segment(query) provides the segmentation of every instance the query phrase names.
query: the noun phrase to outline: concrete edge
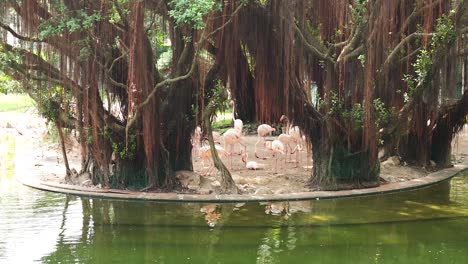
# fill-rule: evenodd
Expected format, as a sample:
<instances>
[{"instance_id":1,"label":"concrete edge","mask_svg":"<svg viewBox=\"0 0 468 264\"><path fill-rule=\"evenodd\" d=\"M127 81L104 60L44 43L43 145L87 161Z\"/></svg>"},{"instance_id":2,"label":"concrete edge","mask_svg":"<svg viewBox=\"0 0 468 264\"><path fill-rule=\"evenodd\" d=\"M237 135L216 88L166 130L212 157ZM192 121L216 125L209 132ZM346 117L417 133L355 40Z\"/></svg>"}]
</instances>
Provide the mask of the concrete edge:
<instances>
[{"instance_id":1,"label":"concrete edge","mask_svg":"<svg viewBox=\"0 0 468 264\"><path fill-rule=\"evenodd\" d=\"M463 172L468 170L468 160L460 164L454 165L454 167L438 171L430 174L425 177L404 182L390 183L375 188L359 189L336 191L323 191L305 192L282 194L246 194L242 195L218 194L212 194L206 195L198 194L164 193L141 192L113 189L104 189L46 182L15 174L16 179L23 185L36 189L52 192L85 197L128 200L136 200L166 202L183 202L206 203L267 202L292 201L334 199L394 193L422 188L437 184L450 179Z\"/></svg>"}]
</instances>

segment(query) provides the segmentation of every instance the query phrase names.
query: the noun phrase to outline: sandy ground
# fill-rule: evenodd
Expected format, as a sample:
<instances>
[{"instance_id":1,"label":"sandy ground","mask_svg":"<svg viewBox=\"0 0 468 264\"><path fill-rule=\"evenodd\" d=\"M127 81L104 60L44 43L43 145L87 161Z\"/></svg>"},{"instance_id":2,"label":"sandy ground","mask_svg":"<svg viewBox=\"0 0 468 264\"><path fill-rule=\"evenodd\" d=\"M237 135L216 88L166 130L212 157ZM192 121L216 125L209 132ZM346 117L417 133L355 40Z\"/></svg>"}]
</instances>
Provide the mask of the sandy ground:
<instances>
[{"instance_id":1,"label":"sandy ground","mask_svg":"<svg viewBox=\"0 0 468 264\"><path fill-rule=\"evenodd\" d=\"M256 158L254 154L254 146L258 136L244 136L244 141L247 145L248 161L256 161L261 169L255 170L246 169L240 155L235 154L230 157L221 157L230 171L234 180L243 193L257 193L261 194L301 192L310 191L307 183L312 173L311 169L312 164L311 155L304 150L292 155L272 157L271 152L260 143L258 147L258 154L261 158ZM43 119L34 114L33 110L24 114L0 113L0 139L5 138L1 135L8 134L13 135L17 142L29 142L35 166L40 170L41 180L45 180L64 183L64 168L62 156L59 152L59 147L58 143L47 141L43 132L45 127ZM405 181L425 176L429 173L423 169L400 165L389 162L381 164L381 177L388 182ZM453 157L455 162L468 158L468 128L458 134L453 144ZM77 141L69 140L67 148L70 162L72 167L79 171L79 154ZM196 173L206 174L207 168L203 169L201 160L195 154L194 169ZM212 183L220 180L217 172L214 168L209 175L202 176L202 180L207 180ZM80 179L79 184L86 185L91 183L85 179ZM235 152L240 153L240 146L235 146ZM2 151L0 147L0 165L2 157ZM275 137L268 137L272 141Z\"/></svg>"}]
</instances>

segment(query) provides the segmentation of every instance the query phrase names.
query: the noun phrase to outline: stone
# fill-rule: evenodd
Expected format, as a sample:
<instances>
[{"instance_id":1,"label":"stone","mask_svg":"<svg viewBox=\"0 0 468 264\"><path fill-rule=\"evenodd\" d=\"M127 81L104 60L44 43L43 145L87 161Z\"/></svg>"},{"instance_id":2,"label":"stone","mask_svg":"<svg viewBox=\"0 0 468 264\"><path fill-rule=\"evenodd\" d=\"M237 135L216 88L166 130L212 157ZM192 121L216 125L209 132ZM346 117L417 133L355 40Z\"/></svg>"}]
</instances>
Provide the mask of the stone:
<instances>
[{"instance_id":1,"label":"stone","mask_svg":"<svg viewBox=\"0 0 468 264\"><path fill-rule=\"evenodd\" d=\"M221 189L221 187L220 189L221 184L218 180L212 181L210 178L202 177L200 179L199 190L197 191L201 194L207 194L216 193L220 193Z\"/></svg>"},{"instance_id":2,"label":"stone","mask_svg":"<svg viewBox=\"0 0 468 264\"><path fill-rule=\"evenodd\" d=\"M380 164L384 167L392 167L399 166L401 164L400 160L398 156L391 156L393 157L389 157L389 158Z\"/></svg>"},{"instance_id":3,"label":"stone","mask_svg":"<svg viewBox=\"0 0 468 264\"><path fill-rule=\"evenodd\" d=\"M87 187L91 187L92 186L92 182L89 178L88 180L86 180L80 183L81 186Z\"/></svg>"},{"instance_id":4,"label":"stone","mask_svg":"<svg viewBox=\"0 0 468 264\"><path fill-rule=\"evenodd\" d=\"M259 187L255 192L255 194L272 194L272 192L269 188L265 187Z\"/></svg>"},{"instance_id":5,"label":"stone","mask_svg":"<svg viewBox=\"0 0 468 264\"><path fill-rule=\"evenodd\" d=\"M181 183L182 187L191 189L194 187L196 186L196 187L200 186L201 179L200 181L200 175L194 172L190 171L180 170L182 171L176 171L175 174L176 179ZM188 188L190 187L188 186L192 187L192 188Z\"/></svg>"},{"instance_id":6,"label":"stone","mask_svg":"<svg viewBox=\"0 0 468 264\"><path fill-rule=\"evenodd\" d=\"M381 148L378 153L378 158L380 159L384 157L385 155L385 149Z\"/></svg>"}]
</instances>

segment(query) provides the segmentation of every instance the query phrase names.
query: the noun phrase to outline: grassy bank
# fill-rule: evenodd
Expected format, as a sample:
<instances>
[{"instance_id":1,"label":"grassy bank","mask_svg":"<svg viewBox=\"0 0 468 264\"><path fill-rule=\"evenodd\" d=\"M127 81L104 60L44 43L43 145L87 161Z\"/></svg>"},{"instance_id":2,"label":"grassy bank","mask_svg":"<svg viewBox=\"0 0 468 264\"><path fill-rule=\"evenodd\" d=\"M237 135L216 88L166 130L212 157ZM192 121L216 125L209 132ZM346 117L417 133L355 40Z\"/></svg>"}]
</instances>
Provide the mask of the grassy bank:
<instances>
[{"instance_id":1,"label":"grassy bank","mask_svg":"<svg viewBox=\"0 0 468 264\"><path fill-rule=\"evenodd\" d=\"M33 105L33 101L28 95L24 94L0 94L0 112L24 112Z\"/></svg>"}]
</instances>

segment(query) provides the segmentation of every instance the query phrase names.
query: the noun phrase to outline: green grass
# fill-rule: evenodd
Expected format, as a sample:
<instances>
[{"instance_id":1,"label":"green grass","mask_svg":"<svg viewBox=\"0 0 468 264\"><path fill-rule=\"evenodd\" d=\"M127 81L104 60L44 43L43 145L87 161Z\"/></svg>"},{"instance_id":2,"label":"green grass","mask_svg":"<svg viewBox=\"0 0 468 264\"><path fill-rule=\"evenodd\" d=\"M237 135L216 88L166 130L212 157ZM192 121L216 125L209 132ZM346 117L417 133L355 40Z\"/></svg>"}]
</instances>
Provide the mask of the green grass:
<instances>
[{"instance_id":1,"label":"green grass","mask_svg":"<svg viewBox=\"0 0 468 264\"><path fill-rule=\"evenodd\" d=\"M0 112L24 112L29 108L33 106L34 104L33 100L27 95L25 94L0 94Z\"/></svg>"}]
</instances>

